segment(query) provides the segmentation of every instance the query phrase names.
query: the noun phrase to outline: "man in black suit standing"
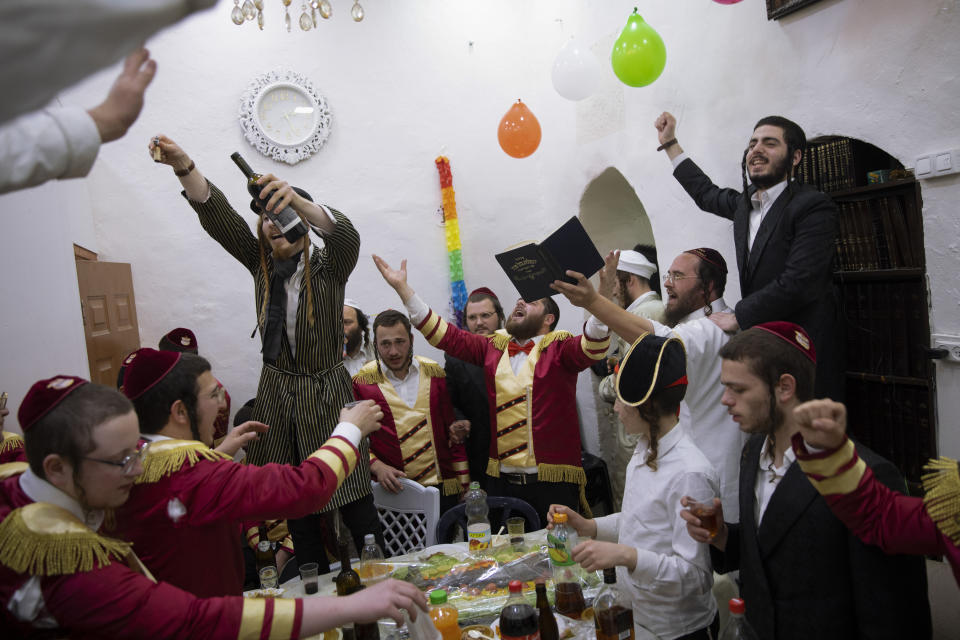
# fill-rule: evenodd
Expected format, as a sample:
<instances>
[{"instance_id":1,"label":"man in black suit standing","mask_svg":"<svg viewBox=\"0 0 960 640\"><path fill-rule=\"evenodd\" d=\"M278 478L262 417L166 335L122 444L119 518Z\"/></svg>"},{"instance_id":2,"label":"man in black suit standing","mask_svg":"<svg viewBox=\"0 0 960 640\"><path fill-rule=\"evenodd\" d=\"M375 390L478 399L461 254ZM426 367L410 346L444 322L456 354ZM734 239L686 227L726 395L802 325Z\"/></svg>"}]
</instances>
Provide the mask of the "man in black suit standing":
<instances>
[{"instance_id":1,"label":"man in black suit standing","mask_svg":"<svg viewBox=\"0 0 960 640\"><path fill-rule=\"evenodd\" d=\"M674 167L674 176L702 210L732 220L742 299L736 306L734 314L714 314L713 320L726 331L749 328L763 322L786 320L800 325L811 335L821 354L817 369L816 395L842 401L844 388L842 333L843 321L839 313L838 295L832 281L832 267L838 226L836 205L825 194L793 181L794 170L799 165L806 146L806 136L798 124L779 116L765 117L758 122L742 157L742 191L719 187L690 159L677 142L675 117L665 111L655 122L660 143L658 150L665 150Z\"/></svg>"},{"instance_id":2,"label":"man in black suit standing","mask_svg":"<svg viewBox=\"0 0 960 640\"><path fill-rule=\"evenodd\" d=\"M724 404L742 431L751 434L741 457L739 489L740 523L723 522L721 500L715 499L720 527L714 537L688 509L681 512L692 538L710 544L714 570L722 573L738 570L747 618L760 637L768 640L869 638L874 639L930 639L931 627L925 570L922 558L885 554L881 549L860 542L838 519L795 461L790 439L800 428L793 409L813 397L816 351L805 330L789 322L762 323L732 338L720 351ZM891 463L857 443L858 454L882 483L898 491L905 491L904 481Z\"/></svg>"},{"instance_id":3,"label":"man in black suit standing","mask_svg":"<svg viewBox=\"0 0 960 640\"><path fill-rule=\"evenodd\" d=\"M447 384L457 420L450 426L450 439L454 444L465 443L471 480L479 481L481 488L486 488L486 471L489 459L490 431L489 403L484 372L482 367L464 361L447 354L445 361ZM464 311L467 328L472 334L489 335L503 328L504 314L501 304L493 291L485 286L470 292Z\"/></svg>"}]
</instances>

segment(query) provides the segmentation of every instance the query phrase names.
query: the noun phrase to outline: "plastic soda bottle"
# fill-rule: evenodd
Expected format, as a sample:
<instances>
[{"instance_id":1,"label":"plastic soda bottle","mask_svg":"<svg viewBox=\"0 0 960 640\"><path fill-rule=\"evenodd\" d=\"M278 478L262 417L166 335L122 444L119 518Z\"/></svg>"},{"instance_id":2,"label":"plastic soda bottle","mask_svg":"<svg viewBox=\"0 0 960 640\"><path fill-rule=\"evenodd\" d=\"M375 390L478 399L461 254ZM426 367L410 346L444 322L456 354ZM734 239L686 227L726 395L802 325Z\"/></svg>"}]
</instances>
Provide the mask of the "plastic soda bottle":
<instances>
[{"instance_id":1,"label":"plastic soda bottle","mask_svg":"<svg viewBox=\"0 0 960 640\"><path fill-rule=\"evenodd\" d=\"M364 538L364 545L361 552L361 558L360 568L358 572L365 583L372 586L386 577L387 569L384 564L384 554L377 543L374 534L366 534Z\"/></svg>"},{"instance_id":2,"label":"plastic soda bottle","mask_svg":"<svg viewBox=\"0 0 960 640\"><path fill-rule=\"evenodd\" d=\"M729 601L729 608L730 616L725 626L720 635L720 640L758 640L758 636L746 619L745 616L745 604L743 600L739 598L734 598Z\"/></svg>"},{"instance_id":3,"label":"plastic soda bottle","mask_svg":"<svg viewBox=\"0 0 960 640\"><path fill-rule=\"evenodd\" d=\"M522 583L517 580L509 582L509 591L510 595L500 615L500 634L501 640L540 640L538 611L522 597Z\"/></svg>"},{"instance_id":4,"label":"plastic soda bottle","mask_svg":"<svg viewBox=\"0 0 960 640\"><path fill-rule=\"evenodd\" d=\"M556 612L579 620L585 608L585 604L580 581L580 570L572 558L571 552L578 542L578 537L576 533L567 523L568 518L566 513L554 513L553 518L554 527L547 535L547 539L553 572L555 591L555 606Z\"/></svg>"},{"instance_id":5,"label":"plastic soda bottle","mask_svg":"<svg viewBox=\"0 0 960 640\"><path fill-rule=\"evenodd\" d=\"M486 492L481 489L478 482L474 481L469 484L469 489L465 498L465 512L467 516L467 534L470 552L483 552L490 547L492 539L490 522L488 516L489 508L486 501Z\"/></svg>"},{"instance_id":6,"label":"plastic soda bottle","mask_svg":"<svg viewBox=\"0 0 960 640\"><path fill-rule=\"evenodd\" d=\"M429 597L429 614L436 628L441 634L442 640L460 640L461 634L458 622L458 612L456 608L447 603L447 592L442 589L437 589L430 592Z\"/></svg>"}]
</instances>

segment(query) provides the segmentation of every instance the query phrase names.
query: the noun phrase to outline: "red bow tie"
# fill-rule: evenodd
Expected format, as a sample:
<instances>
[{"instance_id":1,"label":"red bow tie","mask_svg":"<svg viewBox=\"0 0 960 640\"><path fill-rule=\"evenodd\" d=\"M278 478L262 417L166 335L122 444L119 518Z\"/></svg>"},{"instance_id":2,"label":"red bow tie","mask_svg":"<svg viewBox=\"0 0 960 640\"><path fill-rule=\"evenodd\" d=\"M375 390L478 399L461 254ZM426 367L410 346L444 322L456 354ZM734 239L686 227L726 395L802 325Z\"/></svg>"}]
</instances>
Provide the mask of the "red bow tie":
<instances>
[{"instance_id":1,"label":"red bow tie","mask_svg":"<svg viewBox=\"0 0 960 640\"><path fill-rule=\"evenodd\" d=\"M508 342L508 357L512 357L521 352L529 355L532 349L535 345L534 341L530 340L523 345L521 345L514 341Z\"/></svg>"}]
</instances>

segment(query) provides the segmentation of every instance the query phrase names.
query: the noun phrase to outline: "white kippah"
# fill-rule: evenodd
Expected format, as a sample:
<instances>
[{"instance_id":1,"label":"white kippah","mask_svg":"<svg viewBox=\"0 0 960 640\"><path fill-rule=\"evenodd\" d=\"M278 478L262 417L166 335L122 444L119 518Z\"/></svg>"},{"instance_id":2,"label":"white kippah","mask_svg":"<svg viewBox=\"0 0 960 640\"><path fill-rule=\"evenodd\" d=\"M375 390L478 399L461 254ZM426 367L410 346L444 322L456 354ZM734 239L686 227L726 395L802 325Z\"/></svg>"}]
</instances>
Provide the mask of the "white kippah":
<instances>
[{"instance_id":1,"label":"white kippah","mask_svg":"<svg viewBox=\"0 0 960 640\"><path fill-rule=\"evenodd\" d=\"M642 278L649 279L653 273L657 271L657 266L653 264L642 254L633 250L621 250L617 270L637 275Z\"/></svg>"},{"instance_id":2,"label":"white kippah","mask_svg":"<svg viewBox=\"0 0 960 640\"><path fill-rule=\"evenodd\" d=\"M348 306L358 310L361 308L358 302L350 298L345 297L344 302L344 306Z\"/></svg>"}]
</instances>

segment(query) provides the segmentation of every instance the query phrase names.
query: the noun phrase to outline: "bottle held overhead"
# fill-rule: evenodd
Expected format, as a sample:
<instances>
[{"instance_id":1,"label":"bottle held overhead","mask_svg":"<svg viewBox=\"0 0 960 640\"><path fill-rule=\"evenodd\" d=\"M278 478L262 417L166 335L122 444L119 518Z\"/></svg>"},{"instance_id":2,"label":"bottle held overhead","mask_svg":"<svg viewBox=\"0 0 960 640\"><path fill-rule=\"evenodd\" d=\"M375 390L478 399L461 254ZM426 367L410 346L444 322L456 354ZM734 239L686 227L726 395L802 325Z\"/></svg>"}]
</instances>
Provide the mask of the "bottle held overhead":
<instances>
[{"instance_id":1,"label":"bottle held overhead","mask_svg":"<svg viewBox=\"0 0 960 640\"><path fill-rule=\"evenodd\" d=\"M263 187L256 183L262 174L255 173L239 153L235 151L230 157L240 169L247 179L247 189L251 196L261 209L291 244L297 241L308 233L308 228L306 224L292 207L288 205L280 211L270 211L266 209L267 202L259 197Z\"/></svg>"}]
</instances>

